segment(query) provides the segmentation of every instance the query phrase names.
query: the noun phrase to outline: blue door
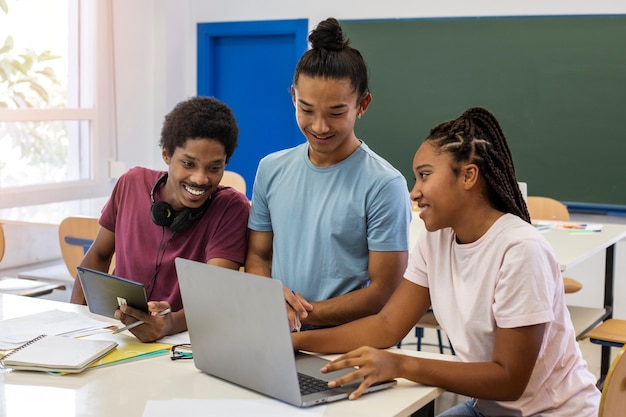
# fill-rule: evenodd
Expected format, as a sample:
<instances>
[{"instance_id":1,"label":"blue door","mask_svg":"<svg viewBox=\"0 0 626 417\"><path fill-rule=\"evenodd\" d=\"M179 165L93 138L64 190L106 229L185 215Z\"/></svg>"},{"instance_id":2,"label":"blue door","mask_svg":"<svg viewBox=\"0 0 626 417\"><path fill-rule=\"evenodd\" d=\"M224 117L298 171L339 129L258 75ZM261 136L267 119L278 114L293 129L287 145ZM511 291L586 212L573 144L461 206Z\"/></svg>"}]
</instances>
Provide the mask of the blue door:
<instances>
[{"instance_id":1,"label":"blue door","mask_svg":"<svg viewBox=\"0 0 626 417\"><path fill-rule=\"evenodd\" d=\"M296 20L211 23L198 23L198 69L197 94L201 96L213 96L223 101L232 108L240 128L239 144L226 169L242 174L246 181L248 198L251 198L254 179L259 160L270 152L294 146L304 141L295 121L295 112L289 91L296 64L307 48L307 38L308 24L306 19Z\"/></svg>"}]
</instances>

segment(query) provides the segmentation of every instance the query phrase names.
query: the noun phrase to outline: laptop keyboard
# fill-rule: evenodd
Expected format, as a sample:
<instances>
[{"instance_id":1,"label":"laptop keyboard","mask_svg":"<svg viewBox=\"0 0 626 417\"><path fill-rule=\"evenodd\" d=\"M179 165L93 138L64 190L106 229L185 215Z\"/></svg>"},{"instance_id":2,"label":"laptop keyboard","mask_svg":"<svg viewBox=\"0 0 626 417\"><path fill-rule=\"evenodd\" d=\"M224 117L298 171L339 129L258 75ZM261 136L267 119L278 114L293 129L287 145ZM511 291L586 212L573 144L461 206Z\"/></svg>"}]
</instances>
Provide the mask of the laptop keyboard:
<instances>
[{"instance_id":1,"label":"laptop keyboard","mask_svg":"<svg viewBox=\"0 0 626 417\"><path fill-rule=\"evenodd\" d=\"M329 390L327 381L310 376L302 373L298 373L298 378L300 387L300 391L302 395L314 393Z\"/></svg>"}]
</instances>

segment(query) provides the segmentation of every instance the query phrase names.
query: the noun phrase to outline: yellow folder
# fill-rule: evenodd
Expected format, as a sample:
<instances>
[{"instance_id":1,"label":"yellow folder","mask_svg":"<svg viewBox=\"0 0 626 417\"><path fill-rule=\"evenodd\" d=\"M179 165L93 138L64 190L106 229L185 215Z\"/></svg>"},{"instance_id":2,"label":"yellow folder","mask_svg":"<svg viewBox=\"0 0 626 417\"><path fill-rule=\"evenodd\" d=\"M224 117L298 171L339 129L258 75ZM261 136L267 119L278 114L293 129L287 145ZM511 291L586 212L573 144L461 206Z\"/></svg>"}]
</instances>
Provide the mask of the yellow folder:
<instances>
[{"instance_id":1,"label":"yellow folder","mask_svg":"<svg viewBox=\"0 0 626 417\"><path fill-rule=\"evenodd\" d=\"M132 336L121 334L99 333L86 337L90 339L110 340L118 343L118 347L100 359L91 364L89 368L96 368L138 360L169 353L172 345L170 344L154 342L150 343L144 343Z\"/></svg>"}]
</instances>

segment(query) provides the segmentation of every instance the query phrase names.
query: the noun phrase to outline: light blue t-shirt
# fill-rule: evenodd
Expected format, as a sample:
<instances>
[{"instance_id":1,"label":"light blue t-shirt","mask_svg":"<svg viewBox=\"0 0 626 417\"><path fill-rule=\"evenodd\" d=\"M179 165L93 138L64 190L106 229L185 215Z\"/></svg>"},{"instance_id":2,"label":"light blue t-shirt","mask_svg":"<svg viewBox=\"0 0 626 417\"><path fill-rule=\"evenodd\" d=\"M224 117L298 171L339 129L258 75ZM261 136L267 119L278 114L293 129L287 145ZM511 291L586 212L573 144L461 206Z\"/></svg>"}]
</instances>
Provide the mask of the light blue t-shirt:
<instances>
[{"instance_id":1,"label":"light blue t-shirt","mask_svg":"<svg viewBox=\"0 0 626 417\"><path fill-rule=\"evenodd\" d=\"M286 286L301 293L307 300L317 301L335 297L369 284L368 251L407 251L409 243L409 227L411 219L410 199L405 178L390 164L363 144L346 159L330 167L315 167L308 158L308 142L296 147L271 154L261 160L254 183L249 228L256 231L273 231L272 277L280 280Z\"/></svg>"}]
</instances>

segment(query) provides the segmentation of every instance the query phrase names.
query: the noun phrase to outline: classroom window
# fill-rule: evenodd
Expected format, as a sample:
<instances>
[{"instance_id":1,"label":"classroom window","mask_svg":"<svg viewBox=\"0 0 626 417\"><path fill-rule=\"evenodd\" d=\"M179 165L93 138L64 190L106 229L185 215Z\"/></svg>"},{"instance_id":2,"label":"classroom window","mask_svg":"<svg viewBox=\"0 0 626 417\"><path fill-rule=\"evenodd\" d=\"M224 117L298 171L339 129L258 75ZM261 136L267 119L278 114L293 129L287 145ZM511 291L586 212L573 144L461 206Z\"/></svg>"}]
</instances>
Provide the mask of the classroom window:
<instances>
[{"instance_id":1,"label":"classroom window","mask_svg":"<svg viewBox=\"0 0 626 417\"><path fill-rule=\"evenodd\" d=\"M107 8L111 1L81 0L0 0L0 197L0 207L6 207L88 197L95 184L109 180L96 170L95 149L106 150L98 142L99 132L95 129L103 112L96 107L94 98L106 77L98 79L96 70L101 63L106 62L107 51L98 49L98 36L107 36L107 19L98 16L98 8Z\"/></svg>"}]
</instances>

